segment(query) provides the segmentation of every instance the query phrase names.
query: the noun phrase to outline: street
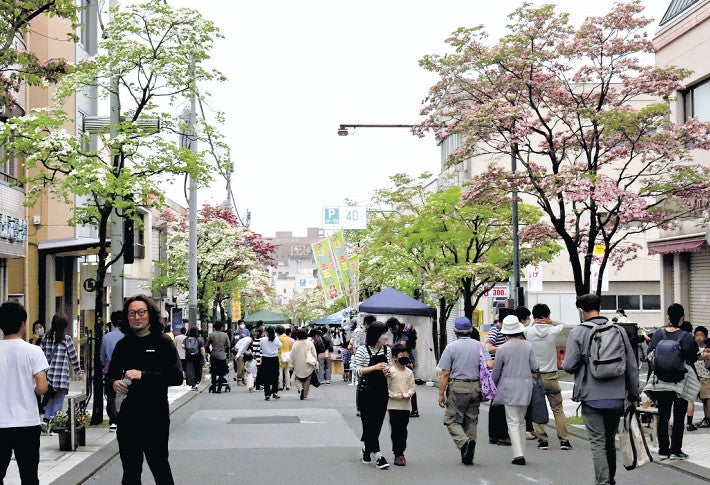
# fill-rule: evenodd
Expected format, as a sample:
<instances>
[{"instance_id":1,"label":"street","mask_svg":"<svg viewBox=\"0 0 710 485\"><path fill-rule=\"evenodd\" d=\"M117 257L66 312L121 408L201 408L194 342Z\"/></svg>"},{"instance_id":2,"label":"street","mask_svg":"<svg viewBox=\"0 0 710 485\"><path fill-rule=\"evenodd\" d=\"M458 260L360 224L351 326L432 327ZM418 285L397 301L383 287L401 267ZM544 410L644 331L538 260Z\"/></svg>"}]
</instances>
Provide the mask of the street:
<instances>
[{"instance_id":1,"label":"street","mask_svg":"<svg viewBox=\"0 0 710 485\"><path fill-rule=\"evenodd\" d=\"M553 429L550 451L536 449L537 441L526 441L527 467L511 466L511 448L487 444L487 404L481 407L478 444L473 467L460 464L460 456L442 423L443 410L436 404L436 387L417 386L421 418L410 419L406 467L391 466L387 471L360 462L360 419L355 415L353 387L335 379L332 384L313 389L308 399L300 402L294 388L281 392L282 400L265 402L263 392L248 393L244 387L232 386L232 393L208 394L206 390L173 413L170 443L170 459L176 483L263 483L284 484L298 482L355 484L391 481L410 483L452 483L464 481L476 484L505 484L522 481L543 484L574 483L593 483L592 459L587 442L577 437L570 438L574 449L562 452L555 445ZM631 472L623 470L620 457L616 483L664 484L682 482L689 485L708 482L668 467L652 464ZM111 484L121 482L121 461L116 457L84 483ZM383 453L392 464L388 423L384 424L380 442ZM143 475L145 484L155 483L146 464Z\"/></svg>"}]
</instances>

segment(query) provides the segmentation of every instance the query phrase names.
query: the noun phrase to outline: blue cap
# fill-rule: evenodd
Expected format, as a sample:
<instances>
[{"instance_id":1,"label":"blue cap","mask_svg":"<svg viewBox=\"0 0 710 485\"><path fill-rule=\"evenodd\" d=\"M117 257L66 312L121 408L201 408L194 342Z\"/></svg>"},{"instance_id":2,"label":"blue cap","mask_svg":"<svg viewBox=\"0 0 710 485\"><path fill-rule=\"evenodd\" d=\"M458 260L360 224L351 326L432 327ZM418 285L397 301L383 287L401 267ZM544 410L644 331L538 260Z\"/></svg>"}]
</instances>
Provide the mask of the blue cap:
<instances>
[{"instance_id":1,"label":"blue cap","mask_svg":"<svg viewBox=\"0 0 710 485\"><path fill-rule=\"evenodd\" d=\"M471 330L472 328L472 323L467 317L463 316L455 319L454 325L456 330L464 331L467 330Z\"/></svg>"}]
</instances>

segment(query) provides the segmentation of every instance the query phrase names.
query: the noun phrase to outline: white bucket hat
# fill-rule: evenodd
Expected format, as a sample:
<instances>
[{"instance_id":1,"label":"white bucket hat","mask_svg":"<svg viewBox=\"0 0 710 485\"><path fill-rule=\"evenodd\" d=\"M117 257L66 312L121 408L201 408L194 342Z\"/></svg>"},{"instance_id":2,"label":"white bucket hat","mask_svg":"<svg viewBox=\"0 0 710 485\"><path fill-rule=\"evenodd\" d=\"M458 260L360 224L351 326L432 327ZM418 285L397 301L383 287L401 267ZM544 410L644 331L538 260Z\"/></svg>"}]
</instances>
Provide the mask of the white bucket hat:
<instances>
[{"instance_id":1,"label":"white bucket hat","mask_svg":"<svg viewBox=\"0 0 710 485\"><path fill-rule=\"evenodd\" d=\"M507 315L503 320L503 324L500 333L506 335L510 335L523 333L525 328L523 324L518 320L517 316L513 315Z\"/></svg>"}]
</instances>

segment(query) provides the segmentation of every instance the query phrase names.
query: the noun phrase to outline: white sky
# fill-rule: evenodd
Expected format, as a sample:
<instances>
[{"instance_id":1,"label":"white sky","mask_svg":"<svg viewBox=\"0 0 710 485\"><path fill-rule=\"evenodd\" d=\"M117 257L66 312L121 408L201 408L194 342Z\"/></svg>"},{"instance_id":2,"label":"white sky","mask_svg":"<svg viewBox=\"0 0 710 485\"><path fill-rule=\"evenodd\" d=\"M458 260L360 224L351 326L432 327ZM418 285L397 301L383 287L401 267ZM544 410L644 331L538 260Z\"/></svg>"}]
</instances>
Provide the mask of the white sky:
<instances>
[{"instance_id":1,"label":"white sky","mask_svg":"<svg viewBox=\"0 0 710 485\"><path fill-rule=\"evenodd\" d=\"M414 176L426 171L437 173L440 165L439 149L431 136L420 140L405 129L382 129L362 128L344 138L336 135L338 124L410 124L420 121L419 108L435 78L417 65L424 54L445 53L444 40L458 27L485 24L492 43L503 34L508 14L523 2L516 0L499 0L492 3L476 0L362 0L355 2L324 0L277 0L265 1L225 0L169 0L171 5L195 8L218 25L226 39L219 41L214 52L215 65L229 78L213 95L212 105L226 113L227 122L221 129L230 144L235 171L231 181L240 213L251 210L251 229L267 237L284 230L304 237L307 227L321 227L322 206L342 205L346 197L366 206L374 189L389 186L389 176L400 171ZM605 15L613 2L609 0L556 2L578 22L588 15ZM199 190L198 203L220 203L226 198L225 183L217 180L211 188ZM654 18L652 33L671 0L645 0L646 15ZM168 196L183 204L182 187L169 190Z\"/></svg>"}]
</instances>

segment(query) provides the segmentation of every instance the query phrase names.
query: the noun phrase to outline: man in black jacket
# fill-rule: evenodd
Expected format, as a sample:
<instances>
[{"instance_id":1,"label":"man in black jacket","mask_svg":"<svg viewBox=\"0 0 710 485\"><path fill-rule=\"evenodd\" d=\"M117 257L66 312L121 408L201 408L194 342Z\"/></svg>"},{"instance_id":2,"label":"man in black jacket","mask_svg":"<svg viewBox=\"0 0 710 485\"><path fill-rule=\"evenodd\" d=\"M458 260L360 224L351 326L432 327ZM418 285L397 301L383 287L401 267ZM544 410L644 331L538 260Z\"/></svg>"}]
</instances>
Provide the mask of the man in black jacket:
<instances>
[{"instance_id":1,"label":"man in black jacket","mask_svg":"<svg viewBox=\"0 0 710 485\"><path fill-rule=\"evenodd\" d=\"M117 436L123 469L123 484L141 484L142 465L144 454L157 484L174 484L168 459L169 411L167 387L182 384L182 368L177 351L172 340L162 332L159 310L153 301L145 295L137 295L127 300L124 305L122 322L126 336L117 343L110 364L108 376L117 395L125 395L119 410Z\"/></svg>"}]
</instances>

